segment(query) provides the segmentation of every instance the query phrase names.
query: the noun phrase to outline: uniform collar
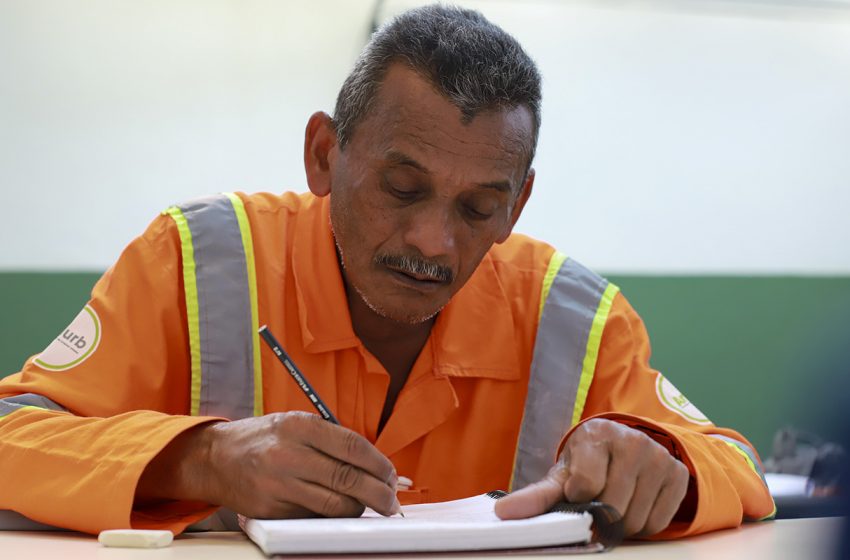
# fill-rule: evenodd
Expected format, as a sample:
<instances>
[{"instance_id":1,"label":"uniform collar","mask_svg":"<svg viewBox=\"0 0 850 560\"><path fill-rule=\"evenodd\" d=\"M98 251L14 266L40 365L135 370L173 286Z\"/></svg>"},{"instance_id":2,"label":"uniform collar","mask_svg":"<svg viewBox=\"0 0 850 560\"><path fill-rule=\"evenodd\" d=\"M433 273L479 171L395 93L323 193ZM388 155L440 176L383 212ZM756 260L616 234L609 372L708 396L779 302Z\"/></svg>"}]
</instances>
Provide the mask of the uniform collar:
<instances>
[{"instance_id":1,"label":"uniform collar","mask_svg":"<svg viewBox=\"0 0 850 560\"><path fill-rule=\"evenodd\" d=\"M513 318L510 305L499 280L492 257L489 252L470 279L439 314L431 334L434 370L438 376L461 377L483 377L507 380L518 379L520 375ZM299 222L295 229L297 237L292 250L293 268L303 347L309 352L324 352L359 346L361 342L354 333L329 218L329 197L316 198L306 194L305 208L297 217Z\"/></svg>"}]
</instances>

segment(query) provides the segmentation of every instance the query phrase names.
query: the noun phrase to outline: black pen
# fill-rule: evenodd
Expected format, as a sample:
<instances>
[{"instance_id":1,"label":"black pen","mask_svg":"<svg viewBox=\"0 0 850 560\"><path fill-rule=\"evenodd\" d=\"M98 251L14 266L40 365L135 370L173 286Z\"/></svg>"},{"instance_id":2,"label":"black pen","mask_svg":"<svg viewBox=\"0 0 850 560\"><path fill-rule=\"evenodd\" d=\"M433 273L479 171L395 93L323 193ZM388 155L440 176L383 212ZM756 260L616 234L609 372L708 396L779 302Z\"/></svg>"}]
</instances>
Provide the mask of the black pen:
<instances>
[{"instance_id":1,"label":"black pen","mask_svg":"<svg viewBox=\"0 0 850 560\"><path fill-rule=\"evenodd\" d=\"M290 375L304 392L323 419L339 426L339 422L334 416L312 387L310 384L272 334L266 325L263 325L258 332L276 355L284 366Z\"/></svg>"}]
</instances>

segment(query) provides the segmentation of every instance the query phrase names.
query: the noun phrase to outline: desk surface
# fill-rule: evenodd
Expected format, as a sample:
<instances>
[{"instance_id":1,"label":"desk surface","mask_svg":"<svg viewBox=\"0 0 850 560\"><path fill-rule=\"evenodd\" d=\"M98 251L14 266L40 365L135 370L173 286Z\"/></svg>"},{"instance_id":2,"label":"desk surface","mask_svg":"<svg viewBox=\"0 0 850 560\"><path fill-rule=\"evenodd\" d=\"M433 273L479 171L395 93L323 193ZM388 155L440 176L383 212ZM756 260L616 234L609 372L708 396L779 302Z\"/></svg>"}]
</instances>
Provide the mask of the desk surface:
<instances>
[{"instance_id":1,"label":"desk surface","mask_svg":"<svg viewBox=\"0 0 850 560\"><path fill-rule=\"evenodd\" d=\"M839 518L782 520L746 525L740 529L723 531L677 541L652 543L636 542L627 543L597 558L609 560L625 559L728 560L739 559L755 560L804 558L811 560L833 557L832 550L843 526L843 520ZM197 533L179 536L170 547L156 550L102 548L94 537L71 533L0 532L0 550L3 558L31 560L46 558L61 558L65 560L261 560L266 557L241 533ZM481 554L465 555L439 555L440 560L449 560L453 558L481 558ZM539 560L545 556L524 556L511 554L512 559L532 558ZM415 558L428 558L425 554ZM322 560L316 555L312 560ZM381 558L392 558L397 556L385 556Z\"/></svg>"}]
</instances>

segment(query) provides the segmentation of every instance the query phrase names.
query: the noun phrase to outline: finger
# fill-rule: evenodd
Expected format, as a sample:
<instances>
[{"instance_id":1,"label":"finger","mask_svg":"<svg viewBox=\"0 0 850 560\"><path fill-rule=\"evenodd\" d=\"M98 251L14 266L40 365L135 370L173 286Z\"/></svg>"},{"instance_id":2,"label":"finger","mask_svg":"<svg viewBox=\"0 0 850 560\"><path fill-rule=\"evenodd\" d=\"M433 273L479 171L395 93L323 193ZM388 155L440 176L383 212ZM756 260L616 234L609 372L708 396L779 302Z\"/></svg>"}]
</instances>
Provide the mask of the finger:
<instances>
[{"instance_id":1,"label":"finger","mask_svg":"<svg viewBox=\"0 0 850 560\"><path fill-rule=\"evenodd\" d=\"M612 506L624 517L635 490L638 469L634 466L635 456L628 454L620 453L612 456L609 465L605 487L598 496L599 500Z\"/></svg>"},{"instance_id":2,"label":"finger","mask_svg":"<svg viewBox=\"0 0 850 560\"><path fill-rule=\"evenodd\" d=\"M541 481L531 484L498 500L495 505L495 514L502 519L522 519L538 515L549 511L553 505L564 498L563 486L567 476L567 471L565 465L559 461Z\"/></svg>"},{"instance_id":3,"label":"finger","mask_svg":"<svg viewBox=\"0 0 850 560\"><path fill-rule=\"evenodd\" d=\"M667 528L680 506L687 492L690 474L686 467L681 463L677 461L671 474L662 488L648 516L641 534L646 536L653 535Z\"/></svg>"},{"instance_id":4,"label":"finger","mask_svg":"<svg viewBox=\"0 0 850 560\"><path fill-rule=\"evenodd\" d=\"M648 472L644 470L642 474L638 476L634 491L623 518L624 528L626 536L634 535L642 531L656 502L664 482L663 475L656 472Z\"/></svg>"},{"instance_id":5,"label":"finger","mask_svg":"<svg viewBox=\"0 0 850 560\"><path fill-rule=\"evenodd\" d=\"M397 476L393 464L366 439L359 434L346 428L323 420L314 413L295 416L304 424L302 442L337 460L356 466L389 486L395 491L397 482Z\"/></svg>"},{"instance_id":6,"label":"finger","mask_svg":"<svg viewBox=\"0 0 850 560\"><path fill-rule=\"evenodd\" d=\"M400 507L394 490L383 481L376 478L369 473L352 464L341 461L310 448L305 448L303 454L299 454L299 461L295 464L288 465L291 474L300 479L328 489L333 492L349 497L383 515L391 515L398 512Z\"/></svg>"},{"instance_id":7,"label":"finger","mask_svg":"<svg viewBox=\"0 0 850 560\"><path fill-rule=\"evenodd\" d=\"M608 472L611 456L607 441L592 441L588 440L577 442L570 446L569 465L569 476L564 486L564 495L569 502L583 502L590 501L598 497L603 491L609 476Z\"/></svg>"},{"instance_id":8,"label":"finger","mask_svg":"<svg viewBox=\"0 0 850 560\"><path fill-rule=\"evenodd\" d=\"M287 486L287 492L277 501L282 512L298 514L304 513L297 508L303 508L309 512L327 517L359 517L364 511L364 505L352 497L334 491L326 487L303 480L293 480Z\"/></svg>"}]
</instances>

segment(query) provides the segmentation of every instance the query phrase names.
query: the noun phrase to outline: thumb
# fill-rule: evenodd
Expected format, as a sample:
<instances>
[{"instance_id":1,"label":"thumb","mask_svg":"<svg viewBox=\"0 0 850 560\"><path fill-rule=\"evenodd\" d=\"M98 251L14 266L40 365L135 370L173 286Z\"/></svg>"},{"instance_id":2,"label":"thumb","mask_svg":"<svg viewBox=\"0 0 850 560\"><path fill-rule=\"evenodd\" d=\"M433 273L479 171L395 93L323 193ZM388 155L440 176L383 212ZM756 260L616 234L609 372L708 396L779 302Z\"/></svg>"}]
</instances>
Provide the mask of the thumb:
<instances>
[{"instance_id":1,"label":"thumb","mask_svg":"<svg viewBox=\"0 0 850 560\"><path fill-rule=\"evenodd\" d=\"M496 501L495 512L500 519L519 519L531 517L542 514L548 511L558 502L564 499L564 486L568 477L568 467L563 455L561 459L553 466L542 480L531 484Z\"/></svg>"}]
</instances>

